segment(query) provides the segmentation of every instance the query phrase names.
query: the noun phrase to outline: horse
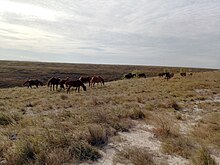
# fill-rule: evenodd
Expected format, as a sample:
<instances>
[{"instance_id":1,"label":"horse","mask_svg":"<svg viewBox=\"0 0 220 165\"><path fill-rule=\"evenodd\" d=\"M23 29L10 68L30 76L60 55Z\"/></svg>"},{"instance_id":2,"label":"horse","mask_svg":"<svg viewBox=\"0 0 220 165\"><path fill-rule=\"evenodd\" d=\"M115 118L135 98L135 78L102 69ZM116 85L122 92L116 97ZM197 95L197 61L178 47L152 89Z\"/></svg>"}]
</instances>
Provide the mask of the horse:
<instances>
[{"instance_id":1,"label":"horse","mask_svg":"<svg viewBox=\"0 0 220 165\"><path fill-rule=\"evenodd\" d=\"M136 74L129 73L124 76L124 77L128 79L130 79L136 76Z\"/></svg>"},{"instance_id":2,"label":"horse","mask_svg":"<svg viewBox=\"0 0 220 165\"><path fill-rule=\"evenodd\" d=\"M30 80L32 79L29 80L23 83L25 84L22 85L28 84L28 86L26 87L30 88L28 87L32 88L32 85L34 85L38 88L39 85L43 86L43 83L40 81L36 79L37 80Z\"/></svg>"},{"instance_id":3,"label":"horse","mask_svg":"<svg viewBox=\"0 0 220 165\"><path fill-rule=\"evenodd\" d=\"M181 76L183 77L187 76L186 75L185 71L184 73L180 73Z\"/></svg>"},{"instance_id":4,"label":"horse","mask_svg":"<svg viewBox=\"0 0 220 165\"><path fill-rule=\"evenodd\" d=\"M60 88L65 90L65 89L64 85L66 85L66 87L68 87L67 83L65 83L69 81L69 77L68 77L65 79L60 80L59 85L60 83Z\"/></svg>"},{"instance_id":5,"label":"horse","mask_svg":"<svg viewBox=\"0 0 220 165\"><path fill-rule=\"evenodd\" d=\"M174 73L165 72L164 75L165 75L165 79L168 80L174 76Z\"/></svg>"},{"instance_id":6,"label":"horse","mask_svg":"<svg viewBox=\"0 0 220 165\"><path fill-rule=\"evenodd\" d=\"M67 94L68 93L70 93L70 88L72 87L76 87L75 91L77 91L78 88L78 94L80 91L80 86L82 86L83 90L86 91L86 87L81 80L74 80L76 81L70 80L72 81L68 81L67 85L68 84Z\"/></svg>"},{"instance_id":7,"label":"horse","mask_svg":"<svg viewBox=\"0 0 220 165\"><path fill-rule=\"evenodd\" d=\"M159 73L158 75L159 77L163 77L165 75L164 71L163 73Z\"/></svg>"},{"instance_id":8,"label":"horse","mask_svg":"<svg viewBox=\"0 0 220 165\"><path fill-rule=\"evenodd\" d=\"M84 77L82 76L78 79L80 80L84 83L89 83L89 87L90 85L91 77Z\"/></svg>"},{"instance_id":9,"label":"horse","mask_svg":"<svg viewBox=\"0 0 220 165\"><path fill-rule=\"evenodd\" d=\"M48 82L47 84L49 88L50 86L50 90L53 90L54 92L54 86L56 86L56 91L58 89L58 85L59 85L61 80L59 79L61 78L52 77Z\"/></svg>"},{"instance_id":10,"label":"horse","mask_svg":"<svg viewBox=\"0 0 220 165\"><path fill-rule=\"evenodd\" d=\"M141 73L137 75L139 76L137 77L142 78L146 78L146 77L145 73Z\"/></svg>"},{"instance_id":11,"label":"horse","mask_svg":"<svg viewBox=\"0 0 220 165\"><path fill-rule=\"evenodd\" d=\"M98 86L99 81L100 82L102 86L102 83L104 86L104 80L101 76L97 76L97 78L96 76L92 77L90 83L91 83L91 87L95 85L96 82Z\"/></svg>"}]
</instances>

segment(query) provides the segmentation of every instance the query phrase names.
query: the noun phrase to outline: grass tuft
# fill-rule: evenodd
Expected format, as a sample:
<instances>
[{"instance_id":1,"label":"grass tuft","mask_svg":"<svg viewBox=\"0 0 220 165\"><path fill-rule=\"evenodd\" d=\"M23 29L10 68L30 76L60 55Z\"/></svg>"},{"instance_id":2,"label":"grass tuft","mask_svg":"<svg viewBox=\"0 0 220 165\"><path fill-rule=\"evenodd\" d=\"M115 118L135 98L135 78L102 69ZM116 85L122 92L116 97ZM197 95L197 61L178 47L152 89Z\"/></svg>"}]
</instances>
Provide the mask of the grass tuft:
<instances>
[{"instance_id":1,"label":"grass tuft","mask_svg":"<svg viewBox=\"0 0 220 165\"><path fill-rule=\"evenodd\" d=\"M209 152L206 148L203 147L199 149L196 153L193 158L193 161L194 165L217 165L217 164L214 158L212 158Z\"/></svg>"},{"instance_id":2,"label":"grass tuft","mask_svg":"<svg viewBox=\"0 0 220 165\"><path fill-rule=\"evenodd\" d=\"M88 141L89 143L90 144L94 146L102 146L108 143L108 137L106 129L100 125L99 125L93 124L95 125L91 125L88 127L89 133Z\"/></svg>"},{"instance_id":3,"label":"grass tuft","mask_svg":"<svg viewBox=\"0 0 220 165\"><path fill-rule=\"evenodd\" d=\"M141 148L133 147L131 148L126 148L119 152L116 157L114 161L124 163L126 162L126 164L143 165L155 165L156 163L154 162L153 155L149 153L149 151L145 149Z\"/></svg>"},{"instance_id":4,"label":"grass tuft","mask_svg":"<svg viewBox=\"0 0 220 165\"><path fill-rule=\"evenodd\" d=\"M69 147L69 151L72 156L78 160L82 161L86 160L90 160L94 161L102 157L101 156L101 155L96 148L95 148L86 142L80 141L74 143Z\"/></svg>"}]
</instances>

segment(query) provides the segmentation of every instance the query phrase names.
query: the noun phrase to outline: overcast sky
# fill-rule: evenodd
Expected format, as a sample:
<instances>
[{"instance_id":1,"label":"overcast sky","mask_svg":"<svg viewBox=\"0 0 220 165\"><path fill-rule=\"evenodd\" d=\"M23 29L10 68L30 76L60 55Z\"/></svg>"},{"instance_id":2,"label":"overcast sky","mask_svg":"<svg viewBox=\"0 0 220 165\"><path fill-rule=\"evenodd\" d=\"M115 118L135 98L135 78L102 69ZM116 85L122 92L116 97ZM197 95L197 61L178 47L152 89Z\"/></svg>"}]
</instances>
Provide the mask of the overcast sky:
<instances>
[{"instance_id":1,"label":"overcast sky","mask_svg":"<svg viewBox=\"0 0 220 165\"><path fill-rule=\"evenodd\" d=\"M0 0L0 60L44 61L80 63L129 64L175 66L182 66L201 67L220 68L220 0Z\"/></svg>"}]
</instances>

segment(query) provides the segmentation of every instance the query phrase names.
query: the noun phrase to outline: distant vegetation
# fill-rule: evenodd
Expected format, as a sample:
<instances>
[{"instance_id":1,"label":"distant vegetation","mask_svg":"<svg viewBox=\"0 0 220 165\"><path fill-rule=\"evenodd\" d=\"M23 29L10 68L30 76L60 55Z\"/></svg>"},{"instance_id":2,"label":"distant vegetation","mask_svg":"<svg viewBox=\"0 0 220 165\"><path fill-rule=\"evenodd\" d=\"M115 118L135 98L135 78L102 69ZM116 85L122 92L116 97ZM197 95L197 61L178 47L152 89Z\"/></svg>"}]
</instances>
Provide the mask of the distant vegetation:
<instances>
[{"instance_id":1,"label":"distant vegetation","mask_svg":"<svg viewBox=\"0 0 220 165\"><path fill-rule=\"evenodd\" d=\"M26 80L31 79L40 79L44 84L53 76L64 78L69 77L73 79L77 79L81 76L92 76L99 75L103 77L107 81L117 80L122 78L124 74L131 72L134 73L145 73L147 77L157 76L159 73L164 71L164 70L176 73L178 73L181 71L190 71L194 72L203 71L210 71L210 69L187 68L169 67L147 66L142 66L120 65L109 65L87 64L78 64L56 63L29 62L4 61L0 61L0 88L19 86L23 86L22 85Z\"/></svg>"}]
</instances>

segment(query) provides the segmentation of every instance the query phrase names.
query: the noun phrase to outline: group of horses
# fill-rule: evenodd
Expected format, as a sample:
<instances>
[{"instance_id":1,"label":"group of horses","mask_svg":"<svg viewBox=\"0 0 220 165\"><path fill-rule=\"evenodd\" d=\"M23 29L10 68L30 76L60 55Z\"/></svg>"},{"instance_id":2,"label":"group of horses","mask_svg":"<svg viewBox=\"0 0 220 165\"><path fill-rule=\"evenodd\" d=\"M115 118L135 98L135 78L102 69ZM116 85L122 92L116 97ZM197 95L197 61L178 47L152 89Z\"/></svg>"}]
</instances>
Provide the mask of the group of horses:
<instances>
[{"instance_id":1,"label":"group of horses","mask_svg":"<svg viewBox=\"0 0 220 165\"><path fill-rule=\"evenodd\" d=\"M75 87L75 91L81 92L80 91L80 87L82 87L85 92L86 90L86 86L83 84L88 82L90 87L94 87L95 83L97 84L100 83L104 85L104 79L100 76L95 76L93 77L81 77L77 80L70 80L70 78L63 79L57 78L59 77L54 77L50 78L48 82L47 81L47 86L50 87L50 90L58 90L59 85L60 87L60 89L64 89L65 91L65 87L67 89L67 93L71 93L70 92L71 87ZM36 86L38 88L39 85L43 86L43 83L41 81L37 80L28 80L22 85L29 85L26 87L30 88L28 87L32 88L32 86Z\"/></svg>"},{"instance_id":2,"label":"group of horses","mask_svg":"<svg viewBox=\"0 0 220 165\"><path fill-rule=\"evenodd\" d=\"M159 77L163 77L167 80L168 80L174 76L174 73L166 72L162 72L164 73L159 73L158 75ZM187 74L186 72L182 72L179 74L183 77L187 76ZM191 71L189 74L188 72L188 75L192 76L192 75Z\"/></svg>"},{"instance_id":3,"label":"group of horses","mask_svg":"<svg viewBox=\"0 0 220 165\"><path fill-rule=\"evenodd\" d=\"M141 78L146 78L146 74L144 73L135 74L131 73L129 73L125 75L124 78L129 79L139 76L137 77Z\"/></svg>"}]
</instances>

